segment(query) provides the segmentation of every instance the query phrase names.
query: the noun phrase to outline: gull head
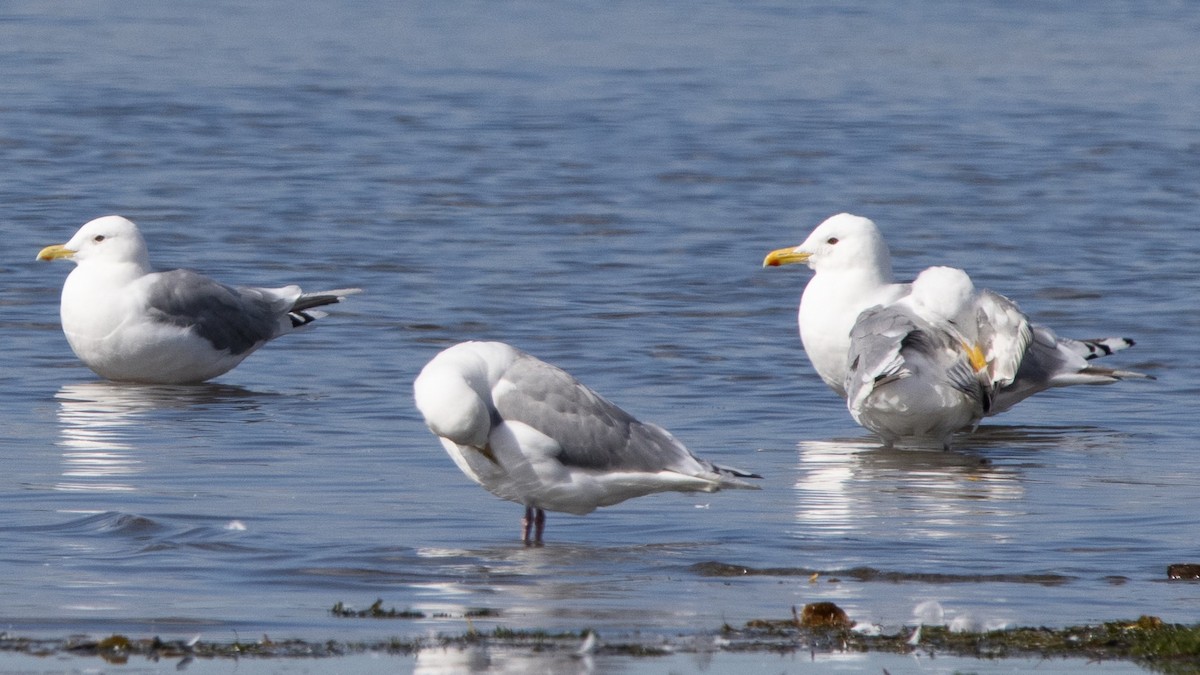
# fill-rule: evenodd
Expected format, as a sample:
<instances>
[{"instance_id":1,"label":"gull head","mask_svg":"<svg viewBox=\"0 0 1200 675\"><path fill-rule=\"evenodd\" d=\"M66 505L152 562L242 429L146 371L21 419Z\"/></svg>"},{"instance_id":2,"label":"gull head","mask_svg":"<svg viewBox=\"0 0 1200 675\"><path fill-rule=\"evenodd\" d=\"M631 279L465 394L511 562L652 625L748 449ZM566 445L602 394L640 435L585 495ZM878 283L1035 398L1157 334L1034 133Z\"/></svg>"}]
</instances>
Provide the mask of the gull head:
<instances>
[{"instance_id":1,"label":"gull head","mask_svg":"<svg viewBox=\"0 0 1200 675\"><path fill-rule=\"evenodd\" d=\"M890 256L886 245L876 225L870 219L846 213L842 213L830 217L815 228L805 241L798 246L774 250L765 257L763 267L769 267L800 263L804 263L817 272L829 270L869 269L890 277Z\"/></svg>"},{"instance_id":2,"label":"gull head","mask_svg":"<svg viewBox=\"0 0 1200 675\"><path fill-rule=\"evenodd\" d=\"M908 299L915 311L924 318L937 322L951 322L965 329L964 317L973 313L975 292L975 288L968 274L961 269L942 266L935 266L923 270L913 282L911 293Z\"/></svg>"},{"instance_id":3,"label":"gull head","mask_svg":"<svg viewBox=\"0 0 1200 675\"><path fill-rule=\"evenodd\" d=\"M414 401L431 431L458 444L480 448L487 444L493 423L494 413L490 404L493 389L504 371L518 355L513 348L499 343L465 342L444 350L426 365L414 382Z\"/></svg>"},{"instance_id":4,"label":"gull head","mask_svg":"<svg viewBox=\"0 0 1200 675\"><path fill-rule=\"evenodd\" d=\"M81 263L92 260L101 260L111 262L131 262L148 266L148 256L145 243L137 227L132 221L120 216L111 215L95 219L83 225L67 243L48 246L42 249L37 256L38 260L48 261L62 258Z\"/></svg>"}]
</instances>

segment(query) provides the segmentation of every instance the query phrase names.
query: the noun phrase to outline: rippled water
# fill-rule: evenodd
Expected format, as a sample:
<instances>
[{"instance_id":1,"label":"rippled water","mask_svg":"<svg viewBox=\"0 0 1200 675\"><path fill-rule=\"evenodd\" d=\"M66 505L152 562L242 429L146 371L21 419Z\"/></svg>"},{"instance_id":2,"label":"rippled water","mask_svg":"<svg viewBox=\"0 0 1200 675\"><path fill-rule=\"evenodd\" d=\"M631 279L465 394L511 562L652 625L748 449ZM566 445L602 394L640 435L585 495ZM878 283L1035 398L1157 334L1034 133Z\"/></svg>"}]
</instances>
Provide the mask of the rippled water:
<instances>
[{"instance_id":1,"label":"rippled water","mask_svg":"<svg viewBox=\"0 0 1200 675\"><path fill-rule=\"evenodd\" d=\"M1151 614L1182 623L1200 621L1200 586L1166 582L1167 564L1196 561L1200 478L1196 469L1200 139L1200 65L1193 50L1200 20L1187 3L1089 3L1086 8L1023 3L641 4L441 3L129 3L58 7L19 0L0 8L0 150L4 156L0 403L5 411L0 506L0 621L11 634L129 631L223 639L249 635L354 639L466 631L468 610L491 610L473 625L679 634L789 615L792 604L832 599L862 623L911 624L917 603L939 600L949 621L1060 625ZM817 379L800 350L793 313L807 272L758 268L767 250L799 242L820 219L843 209L874 218L886 233L902 276L934 263L956 264L1066 335L1130 335L1139 346L1113 360L1160 379L1045 394L990 422L954 453L882 451ZM762 492L647 497L581 518L551 513L543 549L518 545L520 509L469 484L444 454L412 409L410 380L437 350L466 338L504 339L560 365L635 414L668 427L700 455L763 473ZM190 266L232 283L366 288L311 331L270 345L212 385L145 388L101 382L74 360L57 325L57 295L68 266L34 263L38 248L66 240L83 221L116 211L140 223L160 267ZM428 618L385 623L332 617L336 601L364 608L376 599ZM769 573L711 577L711 561Z\"/></svg>"}]
</instances>

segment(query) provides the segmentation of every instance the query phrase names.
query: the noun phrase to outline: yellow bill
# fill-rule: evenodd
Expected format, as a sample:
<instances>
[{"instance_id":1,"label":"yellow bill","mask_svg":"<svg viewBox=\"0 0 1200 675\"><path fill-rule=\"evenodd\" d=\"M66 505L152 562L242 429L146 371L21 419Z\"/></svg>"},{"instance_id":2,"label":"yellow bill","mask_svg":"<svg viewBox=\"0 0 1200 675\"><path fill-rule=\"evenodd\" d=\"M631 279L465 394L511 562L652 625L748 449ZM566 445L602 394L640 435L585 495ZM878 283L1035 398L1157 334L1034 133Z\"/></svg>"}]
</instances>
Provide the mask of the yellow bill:
<instances>
[{"instance_id":1,"label":"yellow bill","mask_svg":"<svg viewBox=\"0 0 1200 675\"><path fill-rule=\"evenodd\" d=\"M800 263L806 263L812 255L810 253L797 251L795 247L788 247L775 250L767 254L763 262L763 267L769 267Z\"/></svg>"},{"instance_id":2,"label":"yellow bill","mask_svg":"<svg viewBox=\"0 0 1200 675\"><path fill-rule=\"evenodd\" d=\"M65 248L65 245L60 244L44 247L37 255L36 259L42 261L49 261L57 259L72 257L76 252Z\"/></svg>"}]
</instances>

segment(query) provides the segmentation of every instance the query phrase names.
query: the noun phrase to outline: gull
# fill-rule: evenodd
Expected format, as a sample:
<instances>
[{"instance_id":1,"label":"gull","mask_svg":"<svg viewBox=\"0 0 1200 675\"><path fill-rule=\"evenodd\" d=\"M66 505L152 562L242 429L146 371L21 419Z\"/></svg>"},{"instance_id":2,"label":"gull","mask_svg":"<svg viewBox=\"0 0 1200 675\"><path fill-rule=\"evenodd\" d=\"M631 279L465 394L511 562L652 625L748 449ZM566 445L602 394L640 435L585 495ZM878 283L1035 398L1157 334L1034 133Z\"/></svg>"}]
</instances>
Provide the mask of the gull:
<instances>
[{"instance_id":1,"label":"gull","mask_svg":"<svg viewBox=\"0 0 1200 675\"><path fill-rule=\"evenodd\" d=\"M911 285L911 292L890 305L871 307L860 314L851 331L846 380L847 404L853 418L862 426L880 435L889 447L900 440L937 443L948 450L950 436L961 429L975 429L982 417L993 413L1009 390L1025 362L1025 383L1042 382L1049 372L1072 371L1081 382L1104 383L1143 375L1129 371L1116 371L1090 366L1084 357L1070 350L1060 351L1048 328L1033 326L1012 300L988 290L977 290L965 270L937 265L921 272ZM1033 341L1039 332L1050 349L1041 349Z\"/></svg>"},{"instance_id":2,"label":"gull","mask_svg":"<svg viewBox=\"0 0 1200 675\"><path fill-rule=\"evenodd\" d=\"M847 372L844 385L847 395L847 407L857 423L880 436L889 447L902 439L936 443L948 449L950 436L963 428L974 428L991 407L995 386L974 321L974 286L964 271L948 268L928 268L913 282L910 294L889 305L872 307L862 312L851 329Z\"/></svg>"},{"instance_id":3,"label":"gull","mask_svg":"<svg viewBox=\"0 0 1200 675\"><path fill-rule=\"evenodd\" d=\"M862 313L876 306L887 307L912 294L912 284L894 282L889 251L876 225L868 218L842 213L825 220L798 246L774 250L764 258L764 267L806 263L814 272L801 297L798 318L802 344L817 373L827 385L845 399L848 395L846 385L850 362L851 332ZM1059 337L1050 328L1031 322L1010 299L988 290L975 291L967 306L975 314L983 313L985 319L973 329L983 332L993 347L986 359L993 382L992 400L984 415L993 415L1007 410L1026 397L1050 388L1082 384L1107 384L1121 379L1150 378L1146 374L1090 367L1088 361L1133 346L1133 341L1122 337L1080 340Z\"/></svg>"},{"instance_id":4,"label":"gull","mask_svg":"<svg viewBox=\"0 0 1200 675\"><path fill-rule=\"evenodd\" d=\"M63 331L75 355L93 372L109 380L149 383L182 384L202 382L228 372L266 342L296 330L325 315L314 308L339 302L360 289L344 289L305 294L295 285L278 288L230 287L190 270L154 271L150 264L146 243L134 222L112 214L84 224L66 244L47 246L36 255L38 260L68 259L77 264L64 282L60 310Z\"/></svg>"},{"instance_id":5,"label":"gull","mask_svg":"<svg viewBox=\"0 0 1200 675\"><path fill-rule=\"evenodd\" d=\"M414 383L414 400L427 425L462 472L496 496L525 505L522 538L526 543L542 541L546 509L580 515L636 497L664 491L711 492L726 488L759 489L742 479L761 476L698 459L664 428L640 421L579 382L570 373L501 342L467 341L440 352L422 370Z\"/></svg>"}]
</instances>

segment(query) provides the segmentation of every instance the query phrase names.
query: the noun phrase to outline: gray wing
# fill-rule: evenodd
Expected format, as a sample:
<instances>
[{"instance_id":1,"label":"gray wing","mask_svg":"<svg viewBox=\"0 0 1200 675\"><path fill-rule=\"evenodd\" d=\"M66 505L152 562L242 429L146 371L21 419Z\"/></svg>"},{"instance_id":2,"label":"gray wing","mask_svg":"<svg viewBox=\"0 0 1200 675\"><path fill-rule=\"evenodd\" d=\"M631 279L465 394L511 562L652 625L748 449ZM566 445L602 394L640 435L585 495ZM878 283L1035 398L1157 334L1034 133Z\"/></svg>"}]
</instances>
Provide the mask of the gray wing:
<instances>
[{"instance_id":1,"label":"gray wing","mask_svg":"<svg viewBox=\"0 0 1200 675\"><path fill-rule=\"evenodd\" d=\"M866 310L860 314L851 330L846 381L847 400L856 403L861 402L875 387L897 378L907 376L901 351L904 340L917 328L913 317L905 313L878 306Z\"/></svg>"},{"instance_id":2,"label":"gray wing","mask_svg":"<svg viewBox=\"0 0 1200 675\"><path fill-rule=\"evenodd\" d=\"M1014 302L1004 296L984 289L979 294L977 302L977 324L980 346L984 353L992 383L997 387L1007 386L1015 380L1031 344L1034 340L1034 330L1027 317Z\"/></svg>"},{"instance_id":3,"label":"gray wing","mask_svg":"<svg viewBox=\"0 0 1200 675\"><path fill-rule=\"evenodd\" d=\"M233 354L241 354L278 335L280 315L287 312L286 303L277 298L268 296L258 289L226 286L191 270L174 270L157 274L149 287L148 304L149 314L153 320L191 329L219 350L228 350Z\"/></svg>"},{"instance_id":4,"label":"gray wing","mask_svg":"<svg viewBox=\"0 0 1200 675\"><path fill-rule=\"evenodd\" d=\"M503 379L512 385L495 398L496 412L505 420L522 422L555 439L562 448L559 459L564 465L595 470L623 470L655 472L670 468L680 459L694 459L683 445L658 426L641 422L583 385L565 371L523 353L506 372Z\"/></svg>"},{"instance_id":5,"label":"gray wing","mask_svg":"<svg viewBox=\"0 0 1200 675\"><path fill-rule=\"evenodd\" d=\"M901 307L871 307L860 315L851 331L851 346L848 355L849 366L846 379L847 397L852 406L862 401L876 388L896 379L914 376L939 378L972 397L980 398L985 393L968 360L953 337Z\"/></svg>"},{"instance_id":6,"label":"gray wing","mask_svg":"<svg viewBox=\"0 0 1200 675\"><path fill-rule=\"evenodd\" d=\"M995 414L1005 411L1022 400L1034 394L1054 386L1056 378L1068 373L1074 373L1084 370L1088 364L1084 358L1069 349L1060 349L1059 339L1050 329L1043 326L1031 325L1031 338L1015 377L1011 383L998 389L995 404L988 414Z\"/></svg>"}]
</instances>

